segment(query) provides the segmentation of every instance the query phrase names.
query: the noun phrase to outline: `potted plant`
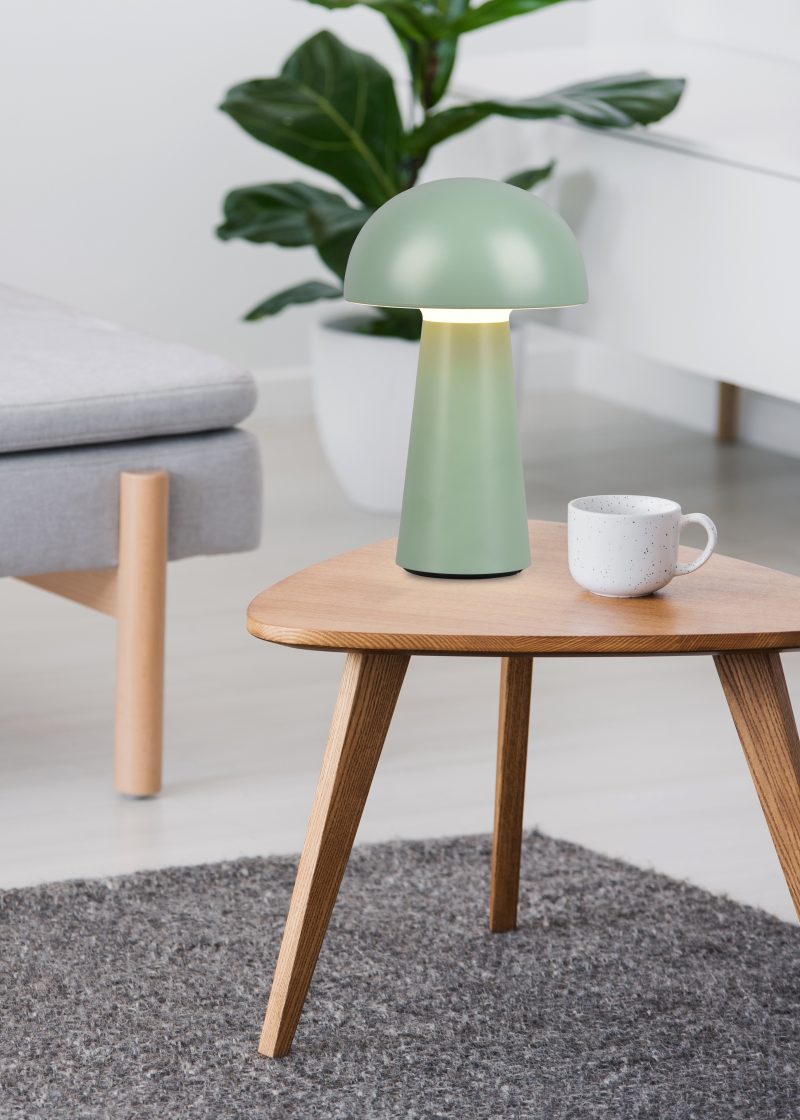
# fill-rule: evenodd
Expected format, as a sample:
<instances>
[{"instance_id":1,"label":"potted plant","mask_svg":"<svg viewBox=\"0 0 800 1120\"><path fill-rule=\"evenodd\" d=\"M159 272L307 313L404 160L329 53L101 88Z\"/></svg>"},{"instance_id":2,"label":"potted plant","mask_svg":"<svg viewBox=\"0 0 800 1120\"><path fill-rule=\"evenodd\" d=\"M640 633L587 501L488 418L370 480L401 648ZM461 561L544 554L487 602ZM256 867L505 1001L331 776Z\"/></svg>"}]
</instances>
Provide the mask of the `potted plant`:
<instances>
[{"instance_id":1,"label":"potted plant","mask_svg":"<svg viewBox=\"0 0 800 1120\"><path fill-rule=\"evenodd\" d=\"M308 0L330 10L365 5L385 17L402 46L409 67L412 105L408 121L402 118L392 76L375 58L352 49L327 30L314 35L294 50L277 77L251 80L230 88L220 108L253 137L338 182L345 195L299 181L243 186L227 194L219 237L288 247L313 246L329 274L272 294L244 315L249 322L275 315L290 305L339 299L350 247L368 216L391 197L413 186L435 146L492 116L531 120L567 117L594 128L625 128L657 122L674 109L683 91L684 80L637 73L594 80L519 101L445 102L461 35L550 6L563 0L391 0ZM416 347L421 313L393 307L335 316L317 331L311 347L315 410L322 442L337 478L353 502L367 509L389 512L399 509L413 395ZM511 174L506 181L529 191L554 169L550 163Z\"/></svg>"}]
</instances>

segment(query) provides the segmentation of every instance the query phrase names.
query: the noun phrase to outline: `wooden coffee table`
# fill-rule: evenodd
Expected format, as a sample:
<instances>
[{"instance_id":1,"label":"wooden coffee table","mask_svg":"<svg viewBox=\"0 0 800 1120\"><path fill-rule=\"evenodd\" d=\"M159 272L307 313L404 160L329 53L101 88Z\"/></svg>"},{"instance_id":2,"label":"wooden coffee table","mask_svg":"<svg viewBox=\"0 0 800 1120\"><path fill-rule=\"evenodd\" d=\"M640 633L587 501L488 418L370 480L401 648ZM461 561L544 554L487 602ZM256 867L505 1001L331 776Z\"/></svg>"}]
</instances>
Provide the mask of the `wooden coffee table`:
<instances>
[{"instance_id":1,"label":"wooden coffee table","mask_svg":"<svg viewBox=\"0 0 800 1120\"><path fill-rule=\"evenodd\" d=\"M517 576L484 580L433 579L409 575L394 563L395 541L383 541L318 564L282 581L255 598L248 611L248 630L263 640L310 649L348 653L280 951L260 1043L261 1054L285 1056L290 1048L411 654L496 656L502 659L493 854L488 925L493 932L512 930L516 923L532 666L533 656L712 654L793 900L800 914L800 745L778 651L800 647L800 578L715 554L699 573L674 580L664 591L644 599L616 600L596 598L573 583L567 568L565 525L545 522L530 523L533 566ZM696 551L683 548L685 561Z\"/></svg>"}]
</instances>

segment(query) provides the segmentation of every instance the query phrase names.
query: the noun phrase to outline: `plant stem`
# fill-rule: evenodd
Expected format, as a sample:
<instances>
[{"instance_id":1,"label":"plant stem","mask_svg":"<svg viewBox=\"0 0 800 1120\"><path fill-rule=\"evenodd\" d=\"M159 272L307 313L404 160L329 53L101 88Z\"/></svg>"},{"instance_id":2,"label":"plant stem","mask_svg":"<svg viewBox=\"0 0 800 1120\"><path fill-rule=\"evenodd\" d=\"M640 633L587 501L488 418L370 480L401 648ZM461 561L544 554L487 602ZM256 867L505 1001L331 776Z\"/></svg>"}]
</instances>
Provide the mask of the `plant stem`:
<instances>
[{"instance_id":1,"label":"plant stem","mask_svg":"<svg viewBox=\"0 0 800 1120\"><path fill-rule=\"evenodd\" d=\"M426 112L432 105L434 85L439 69L439 62L436 41L431 41L426 52L422 86L422 103Z\"/></svg>"},{"instance_id":2,"label":"plant stem","mask_svg":"<svg viewBox=\"0 0 800 1120\"><path fill-rule=\"evenodd\" d=\"M422 48L414 47L408 53L411 76L410 130L415 128L419 115L418 110L422 109L422 124L427 121L434 95L435 82L439 72L439 63L437 47L437 41L431 40ZM427 158L427 154L411 158L407 166L408 174L406 189L415 185L418 179L419 173Z\"/></svg>"}]
</instances>

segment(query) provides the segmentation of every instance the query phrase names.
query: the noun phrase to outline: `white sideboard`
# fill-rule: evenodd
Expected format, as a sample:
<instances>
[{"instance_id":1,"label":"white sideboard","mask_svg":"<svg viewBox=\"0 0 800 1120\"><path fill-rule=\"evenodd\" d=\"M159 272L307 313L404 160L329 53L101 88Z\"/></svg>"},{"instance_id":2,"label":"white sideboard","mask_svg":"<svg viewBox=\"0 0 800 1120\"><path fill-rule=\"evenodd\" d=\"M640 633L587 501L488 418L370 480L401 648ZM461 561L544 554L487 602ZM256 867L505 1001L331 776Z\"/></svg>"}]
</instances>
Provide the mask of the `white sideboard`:
<instances>
[{"instance_id":1,"label":"white sideboard","mask_svg":"<svg viewBox=\"0 0 800 1120\"><path fill-rule=\"evenodd\" d=\"M663 122L647 130L595 131L564 122L518 128L518 167L541 163L543 150L558 160L557 174L543 193L564 214L578 234L588 266L591 298L585 307L562 316L565 327L613 348L717 380L800 403L800 351L797 340L800 237L800 65L681 41L516 50L464 61L458 72L459 91L471 97L519 98L589 78L638 70L689 79L681 107Z\"/></svg>"}]
</instances>

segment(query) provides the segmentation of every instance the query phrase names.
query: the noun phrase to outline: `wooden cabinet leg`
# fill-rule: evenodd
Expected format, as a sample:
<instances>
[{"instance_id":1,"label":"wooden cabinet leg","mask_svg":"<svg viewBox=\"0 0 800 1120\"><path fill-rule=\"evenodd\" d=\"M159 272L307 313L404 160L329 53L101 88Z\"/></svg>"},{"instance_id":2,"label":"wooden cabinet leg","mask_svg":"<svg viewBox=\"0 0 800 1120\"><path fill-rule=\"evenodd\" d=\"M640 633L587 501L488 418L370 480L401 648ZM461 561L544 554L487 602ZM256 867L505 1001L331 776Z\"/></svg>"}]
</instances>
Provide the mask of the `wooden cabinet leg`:
<instances>
[{"instance_id":1,"label":"wooden cabinet leg","mask_svg":"<svg viewBox=\"0 0 800 1120\"><path fill-rule=\"evenodd\" d=\"M715 662L792 898L800 917L800 742L779 654L775 652L717 654Z\"/></svg>"},{"instance_id":2,"label":"wooden cabinet leg","mask_svg":"<svg viewBox=\"0 0 800 1120\"><path fill-rule=\"evenodd\" d=\"M523 820L524 797L533 659L529 657L517 656L502 659L496 781L494 833L491 876L490 913L489 925L492 932L502 932L516 929Z\"/></svg>"},{"instance_id":3,"label":"wooden cabinet leg","mask_svg":"<svg viewBox=\"0 0 800 1120\"><path fill-rule=\"evenodd\" d=\"M716 431L717 440L721 442L732 442L737 440L739 432L739 420L741 392L737 385L722 381L718 383L717 433Z\"/></svg>"},{"instance_id":4,"label":"wooden cabinet leg","mask_svg":"<svg viewBox=\"0 0 800 1120\"><path fill-rule=\"evenodd\" d=\"M168 553L168 505L169 477L165 471L141 472L125 472L120 477L120 516L116 603L117 629L117 676L115 754L115 782L118 792L132 796L155 795L161 787L163 721L163 693L166 572Z\"/></svg>"},{"instance_id":5,"label":"wooden cabinet leg","mask_svg":"<svg viewBox=\"0 0 800 1120\"><path fill-rule=\"evenodd\" d=\"M283 1057L289 1052L375 771L409 661L407 654L349 653L346 662L302 855L300 860L258 1051L270 1057Z\"/></svg>"}]
</instances>

